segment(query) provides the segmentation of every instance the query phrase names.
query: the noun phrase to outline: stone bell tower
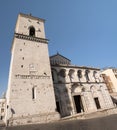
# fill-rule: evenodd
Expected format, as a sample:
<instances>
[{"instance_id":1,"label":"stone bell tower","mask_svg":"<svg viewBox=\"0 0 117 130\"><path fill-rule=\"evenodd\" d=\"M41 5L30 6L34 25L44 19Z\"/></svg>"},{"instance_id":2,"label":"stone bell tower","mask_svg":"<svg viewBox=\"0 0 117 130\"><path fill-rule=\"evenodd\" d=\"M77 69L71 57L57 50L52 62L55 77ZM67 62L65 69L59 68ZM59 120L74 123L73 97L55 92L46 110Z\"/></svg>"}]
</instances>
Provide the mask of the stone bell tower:
<instances>
[{"instance_id":1,"label":"stone bell tower","mask_svg":"<svg viewBox=\"0 0 117 130\"><path fill-rule=\"evenodd\" d=\"M54 94L52 79L48 51L48 42L46 38L45 39L44 24L44 20L36 17L30 16L32 15L19 14L18 17L16 25L14 37L11 52L12 53L10 69L9 76L9 80L7 94L6 122L9 126L14 125L18 125L32 123L43 123L52 121L57 120L59 119L59 115L56 111L55 99Z\"/></svg>"}]
</instances>

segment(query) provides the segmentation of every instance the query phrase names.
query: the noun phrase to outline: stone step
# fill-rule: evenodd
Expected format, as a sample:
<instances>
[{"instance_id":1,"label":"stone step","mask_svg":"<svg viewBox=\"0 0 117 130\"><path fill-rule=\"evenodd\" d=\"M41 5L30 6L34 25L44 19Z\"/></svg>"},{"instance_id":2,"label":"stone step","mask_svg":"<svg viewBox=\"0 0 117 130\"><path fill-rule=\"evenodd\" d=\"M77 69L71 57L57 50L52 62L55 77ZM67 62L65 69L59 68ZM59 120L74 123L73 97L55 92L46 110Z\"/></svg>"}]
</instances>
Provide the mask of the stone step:
<instances>
[{"instance_id":1,"label":"stone step","mask_svg":"<svg viewBox=\"0 0 117 130\"><path fill-rule=\"evenodd\" d=\"M89 119L94 118L103 117L114 114L117 114L117 108L111 108L109 109L105 110L107 109L103 110L100 110L95 112L89 113L81 113L70 116L62 118L62 120L68 120L81 119Z\"/></svg>"}]
</instances>

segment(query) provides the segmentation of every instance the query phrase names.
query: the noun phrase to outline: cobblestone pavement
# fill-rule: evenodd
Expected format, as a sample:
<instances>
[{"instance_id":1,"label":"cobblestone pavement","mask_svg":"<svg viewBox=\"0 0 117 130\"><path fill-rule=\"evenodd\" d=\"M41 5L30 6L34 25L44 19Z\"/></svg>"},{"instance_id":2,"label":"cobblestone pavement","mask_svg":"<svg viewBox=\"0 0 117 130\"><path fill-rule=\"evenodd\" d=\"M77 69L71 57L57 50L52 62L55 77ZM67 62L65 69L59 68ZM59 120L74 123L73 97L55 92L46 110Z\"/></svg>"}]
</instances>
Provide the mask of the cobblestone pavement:
<instances>
[{"instance_id":1,"label":"cobblestone pavement","mask_svg":"<svg viewBox=\"0 0 117 130\"><path fill-rule=\"evenodd\" d=\"M10 127L4 128L6 127L0 127L0 130L117 130L117 115L111 115L111 116L96 118L84 120L80 120L64 121L54 123L44 124L26 125L24 126Z\"/></svg>"}]
</instances>

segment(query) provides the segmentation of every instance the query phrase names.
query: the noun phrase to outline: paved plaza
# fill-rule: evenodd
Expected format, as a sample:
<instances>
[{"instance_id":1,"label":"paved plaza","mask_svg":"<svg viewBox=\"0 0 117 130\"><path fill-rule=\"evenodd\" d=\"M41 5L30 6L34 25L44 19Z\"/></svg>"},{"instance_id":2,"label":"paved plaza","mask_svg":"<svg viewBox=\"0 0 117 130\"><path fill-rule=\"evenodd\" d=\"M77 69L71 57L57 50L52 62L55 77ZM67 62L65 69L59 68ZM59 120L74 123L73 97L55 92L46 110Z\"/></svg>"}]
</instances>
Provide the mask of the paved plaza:
<instances>
[{"instance_id":1,"label":"paved plaza","mask_svg":"<svg viewBox=\"0 0 117 130\"><path fill-rule=\"evenodd\" d=\"M117 130L117 115L112 115L105 117L95 118L84 120L80 120L64 121L54 123L44 124L29 125L12 127L4 128L6 127L0 127L0 130Z\"/></svg>"}]
</instances>

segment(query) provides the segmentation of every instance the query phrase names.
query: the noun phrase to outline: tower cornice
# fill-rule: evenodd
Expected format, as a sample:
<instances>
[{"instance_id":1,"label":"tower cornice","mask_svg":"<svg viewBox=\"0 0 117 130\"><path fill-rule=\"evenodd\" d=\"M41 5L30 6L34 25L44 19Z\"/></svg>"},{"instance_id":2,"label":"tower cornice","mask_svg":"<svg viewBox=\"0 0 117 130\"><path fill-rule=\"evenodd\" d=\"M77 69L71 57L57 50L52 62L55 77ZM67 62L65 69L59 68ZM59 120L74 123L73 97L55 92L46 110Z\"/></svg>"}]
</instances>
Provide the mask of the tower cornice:
<instances>
[{"instance_id":1,"label":"tower cornice","mask_svg":"<svg viewBox=\"0 0 117 130\"><path fill-rule=\"evenodd\" d=\"M38 42L45 43L47 44L49 40L48 39L35 37L30 36L22 34L16 33L14 35L16 38L23 39L27 40L32 41Z\"/></svg>"},{"instance_id":2,"label":"tower cornice","mask_svg":"<svg viewBox=\"0 0 117 130\"><path fill-rule=\"evenodd\" d=\"M23 17L32 19L37 20L44 22L45 22L45 19L40 18L33 16L30 14L26 14L20 13L19 15Z\"/></svg>"}]
</instances>

